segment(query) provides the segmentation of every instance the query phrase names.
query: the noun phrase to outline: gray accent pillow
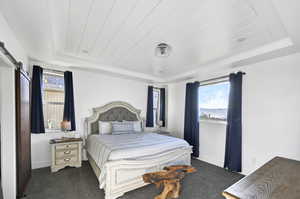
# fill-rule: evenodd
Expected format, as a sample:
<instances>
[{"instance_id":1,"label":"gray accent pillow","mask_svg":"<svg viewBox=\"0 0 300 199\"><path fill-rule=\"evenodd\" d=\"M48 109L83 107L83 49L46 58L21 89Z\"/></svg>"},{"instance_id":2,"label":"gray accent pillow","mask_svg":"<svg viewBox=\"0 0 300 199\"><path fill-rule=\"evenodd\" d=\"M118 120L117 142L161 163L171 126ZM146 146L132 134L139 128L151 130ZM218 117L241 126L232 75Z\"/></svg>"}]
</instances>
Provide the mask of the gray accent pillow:
<instances>
[{"instance_id":1,"label":"gray accent pillow","mask_svg":"<svg viewBox=\"0 0 300 199\"><path fill-rule=\"evenodd\" d=\"M129 122L114 122L110 123L112 124L112 134L120 134L120 132L124 132L126 133L133 132L134 130L134 128L133 123Z\"/></svg>"},{"instance_id":2,"label":"gray accent pillow","mask_svg":"<svg viewBox=\"0 0 300 199\"><path fill-rule=\"evenodd\" d=\"M125 120L122 122L128 122L133 124L133 130L136 132L142 132L142 125L141 121L125 121Z\"/></svg>"}]
</instances>

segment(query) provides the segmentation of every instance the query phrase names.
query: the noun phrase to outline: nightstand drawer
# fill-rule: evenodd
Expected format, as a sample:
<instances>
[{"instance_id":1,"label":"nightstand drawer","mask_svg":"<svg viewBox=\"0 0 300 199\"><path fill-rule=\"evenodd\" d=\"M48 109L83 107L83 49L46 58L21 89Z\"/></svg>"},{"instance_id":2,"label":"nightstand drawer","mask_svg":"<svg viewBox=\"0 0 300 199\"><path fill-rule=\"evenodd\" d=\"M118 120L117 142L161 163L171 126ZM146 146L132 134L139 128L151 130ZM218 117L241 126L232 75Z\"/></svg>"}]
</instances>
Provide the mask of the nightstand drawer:
<instances>
[{"instance_id":1,"label":"nightstand drawer","mask_svg":"<svg viewBox=\"0 0 300 199\"><path fill-rule=\"evenodd\" d=\"M58 165L63 165L76 162L78 161L78 157L76 156L72 156L74 157L67 157L59 159L56 159L55 161L57 166Z\"/></svg>"},{"instance_id":2,"label":"nightstand drawer","mask_svg":"<svg viewBox=\"0 0 300 199\"><path fill-rule=\"evenodd\" d=\"M76 143L67 143L69 144L64 144L56 145L56 149L58 150L63 149L71 149L78 148L78 144Z\"/></svg>"},{"instance_id":3,"label":"nightstand drawer","mask_svg":"<svg viewBox=\"0 0 300 199\"><path fill-rule=\"evenodd\" d=\"M69 149L65 149L57 150L56 153L56 158L62 158L70 156L77 156L78 154L78 150L77 148L73 149L75 148L71 148Z\"/></svg>"}]
</instances>

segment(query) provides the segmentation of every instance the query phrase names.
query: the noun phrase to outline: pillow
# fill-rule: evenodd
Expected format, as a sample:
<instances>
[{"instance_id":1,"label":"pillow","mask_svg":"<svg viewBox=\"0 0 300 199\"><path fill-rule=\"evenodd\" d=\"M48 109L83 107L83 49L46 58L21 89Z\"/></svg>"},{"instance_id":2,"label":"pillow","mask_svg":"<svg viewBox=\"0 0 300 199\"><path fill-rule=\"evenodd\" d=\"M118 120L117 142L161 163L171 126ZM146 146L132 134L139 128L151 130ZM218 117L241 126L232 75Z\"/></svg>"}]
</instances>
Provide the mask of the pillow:
<instances>
[{"instance_id":1,"label":"pillow","mask_svg":"<svg viewBox=\"0 0 300 199\"><path fill-rule=\"evenodd\" d=\"M125 120L122 122L128 122L133 124L133 130L136 132L142 132L142 128L141 121L125 121Z\"/></svg>"},{"instance_id":2,"label":"pillow","mask_svg":"<svg viewBox=\"0 0 300 199\"><path fill-rule=\"evenodd\" d=\"M133 125L134 131L138 132L142 132L142 126L141 121L133 121Z\"/></svg>"},{"instance_id":3,"label":"pillow","mask_svg":"<svg viewBox=\"0 0 300 199\"><path fill-rule=\"evenodd\" d=\"M133 124L134 123L128 122L114 122L110 123L112 124L112 133L114 134L116 132L120 133L121 132L130 132L134 131Z\"/></svg>"},{"instance_id":4,"label":"pillow","mask_svg":"<svg viewBox=\"0 0 300 199\"><path fill-rule=\"evenodd\" d=\"M111 122L107 122L99 121L99 134L111 134L112 132L112 126Z\"/></svg>"}]
</instances>

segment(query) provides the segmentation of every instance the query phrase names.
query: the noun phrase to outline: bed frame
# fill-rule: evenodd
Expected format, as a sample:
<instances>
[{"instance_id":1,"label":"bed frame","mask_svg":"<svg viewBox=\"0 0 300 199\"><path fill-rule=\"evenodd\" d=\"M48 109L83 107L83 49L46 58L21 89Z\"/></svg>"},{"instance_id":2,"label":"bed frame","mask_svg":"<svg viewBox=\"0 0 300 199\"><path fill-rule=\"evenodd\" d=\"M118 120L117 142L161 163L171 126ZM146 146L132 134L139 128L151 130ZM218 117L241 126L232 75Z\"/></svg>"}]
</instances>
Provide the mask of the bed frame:
<instances>
[{"instance_id":1,"label":"bed frame","mask_svg":"<svg viewBox=\"0 0 300 199\"><path fill-rule=\"evenodd\" d=\"M107 170L106 177L106 184L104 188L105 194L105 199L115 199L121 196L125 193L143 186L148 185L142 181L142 175L149 172L153 172L161 170L166 166L177 164L181 164L190 165L192 149L190 146L186 148L181 148L156 155L146 157L141 160L124 160L110 161L106 163ZM98 121L142 121L140 114L142 112L126 102L116 101L117 102L112 102L100 107L93 109L93 115L85 120L86 125L85 136L98 133ZM93 159L87 152L88 159L98 179L101 171Z\"/></svg>"}]
</instances>

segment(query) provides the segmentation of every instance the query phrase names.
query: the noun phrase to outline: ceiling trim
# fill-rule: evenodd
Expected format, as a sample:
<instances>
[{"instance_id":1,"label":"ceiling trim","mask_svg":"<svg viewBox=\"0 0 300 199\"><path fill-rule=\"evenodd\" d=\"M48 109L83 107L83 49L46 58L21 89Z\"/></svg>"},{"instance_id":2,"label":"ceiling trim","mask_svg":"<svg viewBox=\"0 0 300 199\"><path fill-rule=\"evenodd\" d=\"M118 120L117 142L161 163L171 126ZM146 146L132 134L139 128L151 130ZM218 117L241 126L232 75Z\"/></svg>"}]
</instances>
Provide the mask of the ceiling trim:
<instances>
[{"instance_id":1,"label":"ceiling trim","mask_svg":"<svg viewBox=\"0 0 300 199\"><path fill-rule=\"evenodd\" d=\"M253 50L238 54L222 60L212 62L204 65L198 66L198 68L179 75L174 76L166 79L162 78L156 76L128 70L104 64L93 62L70 55L62 53L56 53L54 58L52 59L57 61L46 63L49 65L54 65L63 67L67 67L71 69L78 70L90 71L121 78L133 79L149 83L171 83L183 81L188 79L192 79L200 73L204 71L211 71L217 69L234 67L236 62L238 66L242 66L241 65L245 59L247 61L244 63L249 63L249 59L254 58L258 56L263 56L269 53L273 53L285 49L289 47L293 47L293 43L290 38L286 38L258 48ZM39 61L35 58L31 58L31 60L37 62L46 64L45 62ZM285 54L289 53L293 51L285 51ZM276 57L280 56L277 52ZM257 62L260 60L254 60Z\"/></svg>"},{"instance_id":2,"label":"ceiling trim","mask_svg":"<svg viewBox=\"0 0 300 199\"><path fill-rule=\"evenodd\" d=\"M296 1L290 4L284 2L280 0L244 0L258 17L257 36L261 32L259 27L264 26L272 31L267 32L256 38L256 26L249 31L247 24L251 25L253 12L246 13L242 21L230 21L224 24L236 34L229 35L224 44L222 39L211 42L208 38L208 44L204 43L203 47L190 49L180 48L187 52L183 58L170 60L170 67L176 67L164 76L155 72L155 64L151 65L150 46L157 40L162 40L169 30L176 33L176 23L165 29L160 27L168 22L160 19L167 16L174 21L173 15L179 19L186 14L180 12L191 8L194 4L184 7L169 0L156 0L149 4L142 5L143 10L132 16L133 11L140 8L140 2L148 1L131 0L120 17L114 18L114 15L124 8L121 0L108 0L105 9L101 14L101 22L95 17L91 32L92 38L87 37L89 32L89 20L93 18L93 7L97 11L95 0L88 0L89 4L84 4L85 12L81 16L80 24L74 28L75 35L71 38L74 21L74 0L65 0L63 6L59 0L55 4L50 0L36 4L29 4L35 12L39 13L39 18L29 12L19 12L20 16L11 14L11 8L22 10L25 4L12 3L10 8L7 3L4 15L16 34L32 59L36 58L52 63L58 63L75 69L97 71L107 74L160 83L176 82L193 77L201 73L208 73L214 70L243 66L260 61L293 53L300 50L300 38L298 33L300 29L296 19L298 15L297 10L300 6ZM235 41L242 34L250 35L248 42L254 34L253 44L270 43L253 49L251 43L237 44L231 41L233 37ZM104 56L89 56L79 51L87 44L87 48L94 47L94 55L99 54ZM180 47L181 39L175 35L170 37ZM206 18L198 14L198 7L193 6L196 12L195 19ZM209 55L214 53L219 56L208 62ZM188 18L186 26L193 25L192 16ZM200 30L205 29L206 23L201 24L195 33ZM38 26L28 27L32 22L36 22ZM203 39L199 39L199 46L206 38L204 33ZM174 66L171 61L178 61L178 65ZM191 36L194 32L188 34L181 32L185 36ZM187 33L192 32L193 28L187 28ZM134 34L120 34L124 33L130 33L138 28ZM134 22L130 24L131 16L134 17ZM19 20L22 13L25 20ZM72 47L69 55L68 51L67 47ZM238 0L232 0L234 6ZM233 48L226 51L226 47L231 48L232 43ZM135 55L139 55L138 59L134 60ZM240 12L245 11L242 6ZM205 47L212 47L212 51ZM236 25L241 28L234 29ZM90 42L85 43L85 38ZM256 17L252 23L256 23ZM23 34L21 30L27 30ZM240 54L234 54L238 50ZM193 61L183 62L189 59ZM223 55L222 46L225 50ZM58 21L61 17L64 20ZM218 33L218 28L214 31ZM217 51L219 46L221 50ZM137 62L129 62L132 60Z\"/></svg>"},{"instance_id":3,"label":"ceiling trim","mask_svg":"<svg viewBox=\"0 0 300 199\"><path fill-rule=\"evenodd\" d=\"M196 69L188 71L188 72L168 78L165 82L175 82L185 80L193 77L202 71L212 70L218 68L235 66L233 64L239 62L240 64L242 60L251 59L249 58L255 57L259 55L263 55L272 52L286 48L294 45L292 40L289 38L285 38L278 41L256 48L252 50L241 53L230 57L225 59L222 59L218 61L214 61L203 65L199 65Z\"/></svg>"},{"instance_id":4,"label":"ceiling trim","mask_svg":"<svg viewBox=\"0 0 300 199\"><path fill-rule=\"evenodd\" d=\"M82 68L94 70L98 70L99 72L104 71L108 73L112 73L133 78L138 78L136 79L144 80L147 82L155 82L159 83L164 82L164 79L156 76L138 72L136 72L105 64L97 62L93 62L83 59L71 55L67 55L63 53L56 53L52 60L56 60L66 66L66 65L73 68ZM55 63L54 61L52 62L49 63Z\"/></svg>"}]
</instances>

